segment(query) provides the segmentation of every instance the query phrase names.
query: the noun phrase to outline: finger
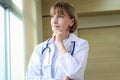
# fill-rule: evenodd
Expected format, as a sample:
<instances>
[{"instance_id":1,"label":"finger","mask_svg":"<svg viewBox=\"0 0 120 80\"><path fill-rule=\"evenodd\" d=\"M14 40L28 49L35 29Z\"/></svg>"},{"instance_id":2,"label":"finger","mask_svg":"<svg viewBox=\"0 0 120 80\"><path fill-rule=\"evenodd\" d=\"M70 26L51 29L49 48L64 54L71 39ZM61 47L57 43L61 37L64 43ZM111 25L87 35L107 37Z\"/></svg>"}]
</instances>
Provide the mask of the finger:
<instances>
[{"instance_id":1,"label":"finger","mask_svg":"<svg viewBox=\"0 0 120 80\"><path fill-rule=\"evenodd\" d=\"M55 33L52 34L52 38L55 42L56 37Z\"/></svg>"},{"instance_id":2,"label":"finger","mask_svg":"<svg viewBox=\"0 0 120 80\"><path fill-rule=\"evenodd\" d=\"M58 38L62 36L59 36L63 33L59 30L57 30L53 33L52 38L54 40L56 40L56 37L58 40Z\"/></svg>"}]
</instances>

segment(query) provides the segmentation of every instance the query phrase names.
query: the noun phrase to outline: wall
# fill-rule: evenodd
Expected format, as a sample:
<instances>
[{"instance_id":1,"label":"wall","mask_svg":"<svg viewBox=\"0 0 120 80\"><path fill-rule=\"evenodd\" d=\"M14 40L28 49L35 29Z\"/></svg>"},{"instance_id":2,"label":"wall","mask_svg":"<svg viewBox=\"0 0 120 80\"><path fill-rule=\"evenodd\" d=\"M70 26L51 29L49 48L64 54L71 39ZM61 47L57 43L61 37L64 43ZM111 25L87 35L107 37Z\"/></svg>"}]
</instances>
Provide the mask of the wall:
<instances>
[{"instance_id":1,"label":"wall","mask_svg":"<svg viewBox=\"0 0 120 80\"><path fill-rule=\"evenodd\" d=\"M118 0L98 0L100 1L92 0L60 0L63 1L68 1L68 2L73 4L77 11L79 18L79 25L77 30L76 33L79 37L84 38L88 40L90 46L90 50L88 58L88 63L85 74L85 80L118 80L120 79L119 74L120 76L120 62L119 64L120 58L120 49L119 51L120 43L120 36L119 38L120 30L120 1ZM43 32L43 40L45 40L51 37L52 33L50 24L49 9L52 4L58 0L49 0L51 1L46 0L42 0L42 8Z\"/></svg>"},{"instance_id":2,"label":"wall","mask_svg":"<svg viewBox=\"0 0 120 80\"><path fill-rule=\"evenodd\" d=\"M119 80L120 78L120 49L119 50L120 44L120 36L119 38L120 30L120 26L113 26L109 27L96 28L86 29L81 29L77 32L79 32L79 37L81 37L87 39L89 42L90 50L88 60L88 62L85 74L85 80Z\"/></svg>"},{"instance_id":3,"label":"wall","mask_svg":"<svg viewBox=\"0 0 120 80\"><path fill-rule=\"evenodd\" d=\"M25 71L26 71L29 60L31 55L33 51L35 46L40 42L43 40L42 31L42 20L41 5L41 0L23 0L23 21L24 25L25 39L24 37L25 41Z\"/></svg>"},{"instance_id":4,"label":"wall","mask_svg":"<svg viewBox=\"0 0 120 80\"><path fill-rule=\"evenodd\" d=\"M87 15L85 14L91 15L87 13L92 13L93 15L93 12L96 13L100 12L98 13L106 12L111 12L120 10L120 1L118 0L42 0L42 12L43 16L49 15L49 9L54 2L59 1L66 1L72 4L73 4L73 5L76 9L77 13L80 14Z\"/></svg>"},{"instance_id":5,"label":"wall","mask_svg":"<svg viewBox=\"0 0 120 80\"><path fill-rule=\"evenodd\" d=\"M78 36L84 38L88 40L90 49L88 60L88 63L85 74L85 80L119 80L120 78L120 62L119 64L120 58L120 49L119 51L120 43L120 36L119 38L120 30L120 15L119 13L117 14L113 14L103 15L93 16L95 15L89 16L79 17L80 24L78 28Z\"/></svg>"},{"instance_id":6,"label":"wall","mask_svg":"<svg viewBox=\"0 0 120 80\"><path fill-rule=\"evenodd\" d=\"M78 36L82 38L84 38L88 40L90 49L88 60L88 62L85 74L85 80L118 80L120 79L119 74L120 76L120 62L119 64L120 58L120 49L119 51L120 43L120 36L119 38L120 30L120 14L112 14L110 15L101 15L97 16L81 17L79 19L81 22L81 24L78 29Z\"/></svg>"}]
</instances>

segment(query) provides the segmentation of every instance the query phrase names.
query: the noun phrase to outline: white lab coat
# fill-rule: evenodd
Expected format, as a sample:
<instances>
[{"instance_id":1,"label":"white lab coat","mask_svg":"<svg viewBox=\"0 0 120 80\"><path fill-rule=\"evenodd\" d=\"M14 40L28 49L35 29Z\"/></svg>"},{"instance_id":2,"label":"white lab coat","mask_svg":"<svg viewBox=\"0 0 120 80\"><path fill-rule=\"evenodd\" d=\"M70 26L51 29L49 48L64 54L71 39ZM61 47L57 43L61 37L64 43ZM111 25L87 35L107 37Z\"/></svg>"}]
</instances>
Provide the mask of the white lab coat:
<instances>
[{"instance_id":1,"label":"white lab coat","mask_svg":"<svg viewBox=\"0 0 120 80\"><path fill-rule=\"evenodd\" d=\"M88 42L86 40L79 38L75 35L72 33L71 32L69 37L70 38L68 38L63 41L66 48L67 48L68 52L65 54L61 56L59 56L58 49L54 41L50 39L48 42L48 40L44 42L39 44L40 45L37 45L33 53L32 54L32 55L29 62L27 71L26 76L26 80L62 80L62 78L66 75L75 80L84 80L84 72L86 67L88 54L89 48ZM70 51L73 47L72 43L71 42L71 41L75 41L74 52L72 56L70 52ZM50 53L48 48L42 53L43 49L45 48L47 43L48 43L48 46L50 49Z\"/></svg>"}]
</instances>

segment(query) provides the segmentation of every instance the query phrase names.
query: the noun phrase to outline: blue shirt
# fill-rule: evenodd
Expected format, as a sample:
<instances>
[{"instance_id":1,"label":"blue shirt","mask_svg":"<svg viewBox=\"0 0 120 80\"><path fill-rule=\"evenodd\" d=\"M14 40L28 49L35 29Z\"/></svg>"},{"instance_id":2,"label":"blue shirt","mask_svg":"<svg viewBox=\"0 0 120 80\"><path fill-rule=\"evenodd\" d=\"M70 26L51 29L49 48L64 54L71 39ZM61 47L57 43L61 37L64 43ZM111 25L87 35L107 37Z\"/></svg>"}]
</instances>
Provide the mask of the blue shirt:
<instances>
[{"instance_id":1,"label":"blue shirt","mask_svg":"<svg viewBox=\"0 0 120 80\"><path fill-rule=\"evenodd\" d=\"M38 45L36 47L32 54L29 62L27 71L26 76L26 80L62 80L62 78L66 75L72 79L77 80L84 80L84 72L86 67L88 54L89 48L88 42L86 40L79 38L75 35L72 32L69 37L63 41L65 46L66 47L68 52L61 56L59 55L59 51L58 47L57 47L55 42L51 39L41 43ZM73 49L74 47L74 52L72 56L71 53ZM74 45L70 42L74 41L75 43L75 45ZM46 44L48 47L50 48L46 48ZM45 49L44 51L42 50Z\"/></svg>"}]
</instances>

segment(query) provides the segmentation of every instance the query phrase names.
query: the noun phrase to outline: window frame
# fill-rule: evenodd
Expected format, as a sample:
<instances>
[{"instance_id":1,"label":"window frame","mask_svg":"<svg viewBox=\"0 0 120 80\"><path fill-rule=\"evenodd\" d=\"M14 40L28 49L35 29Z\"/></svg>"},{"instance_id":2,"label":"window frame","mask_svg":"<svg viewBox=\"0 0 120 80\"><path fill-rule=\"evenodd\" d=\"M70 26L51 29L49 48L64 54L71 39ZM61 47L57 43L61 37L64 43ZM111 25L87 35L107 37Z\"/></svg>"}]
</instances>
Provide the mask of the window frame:
<instances>
[{"instance_id":1,"label":"window frame","mask_svg":"<svg viewBox=\"0 0 120 80\"><path fill-rule=\"evenodd\" d=\"M18 9L16 5L11 1L13 0L0 0L0 5L4 10L4 41L5 39L4 43L5 49L4 47L4 52L5 60L4 58L5 62L4 60L5 66L5 78L3 79L7 80L11 80L11 56L10 58L11 54L11 52L10 45L11 47L10 38L10 34L11 36L10 31L10 13L14 14L15 16L21 20L23 20L22 11L19 10L21 9Z\"/></svg>"},{"instance_id":2,"label":"window frame","mask_svg":"<svg viewBox=\"0 0 120 80\"><path fill-rule=\"evenodd\" d=\"M7 8L14 13L20 18L22 19L23 15L22 16L22 11L11 1L13 0L0 0L0 5L1 5L6 9Z\"/></svg>"}]
</instances>

